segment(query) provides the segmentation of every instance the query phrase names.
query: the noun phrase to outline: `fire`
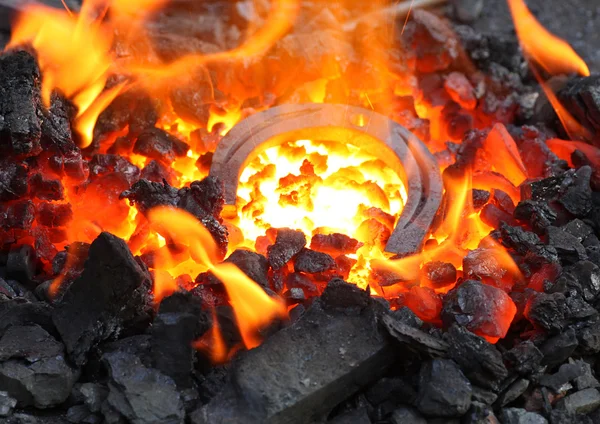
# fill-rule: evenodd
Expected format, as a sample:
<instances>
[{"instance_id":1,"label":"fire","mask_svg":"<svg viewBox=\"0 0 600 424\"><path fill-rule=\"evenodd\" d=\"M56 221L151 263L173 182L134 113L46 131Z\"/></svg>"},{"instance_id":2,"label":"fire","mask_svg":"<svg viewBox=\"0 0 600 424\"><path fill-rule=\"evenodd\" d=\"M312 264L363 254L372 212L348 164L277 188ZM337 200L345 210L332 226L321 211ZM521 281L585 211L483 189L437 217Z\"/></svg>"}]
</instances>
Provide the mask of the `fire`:
<instances>
[{"instance_id":1,"label":"fire","mask_svg":"<svg viewBox=\"0 0 600 424\"><path fill-rule=\"evenodd\" d=\"M152 227L167 240L172 240L179 246L186 246L184 255L188 253L193 262L198 265L197 270L207 270L213 273L224 285L229 297L244 344L248 348L253 348L261 342L257 332L278 317L283 318L287 316L287 310L281 302L268 296L262 288L233 264L223 263L218 263L218 249L210 233L191 215L184 211L172 208L162 207L152 208L148 213L148 219ZM174 263L180 262L171 251L179 249L174 248L164 250L166 256L156 264L155 270L159 272L168 272ZM156 279L155 296L160 296L173 290L172 280L161 278Z\"/></svg>"}]
</instances>

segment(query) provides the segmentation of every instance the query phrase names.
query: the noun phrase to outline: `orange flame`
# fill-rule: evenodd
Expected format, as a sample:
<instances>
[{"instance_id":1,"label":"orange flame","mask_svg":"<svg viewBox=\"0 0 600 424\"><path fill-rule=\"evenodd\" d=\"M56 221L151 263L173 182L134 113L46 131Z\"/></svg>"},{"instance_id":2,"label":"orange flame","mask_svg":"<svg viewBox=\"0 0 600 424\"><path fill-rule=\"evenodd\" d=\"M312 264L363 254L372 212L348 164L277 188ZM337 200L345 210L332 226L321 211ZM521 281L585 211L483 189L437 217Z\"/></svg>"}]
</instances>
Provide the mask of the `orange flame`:
<instances>
[{"instance_id":1,"label":"orange flame","mask_svg":"<svg viewBox=\"0 0 600 424\"><path fill-rule=\"evenodd\" d=\"M261 342L257 332L276 318L287 316L287 310L284 304L279 301L268 296L261 287L234 265L227 263L218 263L218 249L212 237L206 228L193 216L183 210L166 207L155 207L148 212L148 219L152 227L167 239L175 241L179 244L187 246L193 261L213 273L224 285L228 294L244 344L248 348L253 348Z\"/></svg>"}]
</instances>

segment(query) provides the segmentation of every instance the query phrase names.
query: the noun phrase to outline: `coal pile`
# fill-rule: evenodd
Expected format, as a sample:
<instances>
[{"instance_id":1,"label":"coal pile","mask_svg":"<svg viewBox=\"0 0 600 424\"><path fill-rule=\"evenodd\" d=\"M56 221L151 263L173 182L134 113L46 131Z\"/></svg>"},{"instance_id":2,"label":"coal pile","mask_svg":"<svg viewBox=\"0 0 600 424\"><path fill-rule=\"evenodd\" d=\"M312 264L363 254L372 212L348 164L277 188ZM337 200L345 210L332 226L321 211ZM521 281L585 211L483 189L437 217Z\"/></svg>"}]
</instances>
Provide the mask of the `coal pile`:
<instances>
[{"instance_id":1,"label":"coal pile","mask_svg":"<svg viewBox=\"0 0 600 424\"><path fill-rule=\"evenodd\" d=\"M238 235L226 221L222 182L211 176L180 184L172 162L186 158L192 142L201 155L193 166L201 172L209 168L212 152L221 137L218 126L194 131L188 143L160 126L158 102L138 91L121 94L99 116L91 145L82 150L72 126L77 113L70 101L56 90L45 105L37 57L28 48L5 51L0 57L0 423L175 424L278 423L387 424L417 423L590 424L600 422L600 158L593 146L598 137L558 149L553 143L562 134L554 115L536 109L537 90L515 40L481 33L464 23L477 21L481 1L453 2L453 23L427 11L416 9L395 41L407 49L401 65L413 67L423 99L439 107L449 142L436 149L449 195L435 222L444 222L454 201L451 182L469 175L474 182L467 204L493 231L456 263L451 257L428 261L411 277L373 268L367 290L347 282L356 252L366 244L344 233L306 235L292 228L270 228L256 242L256 252L241 247L228 254L228 248ZM170 279L172 290L160 297L155 284L163 278L159 265L166 251L173 258L190 254L174 239L141 251L140 240L151 230L141 218L128 241L119 236L119 223L129 220L130 206L144 218L158 206L185 211L204 226L216 247L209 269L196 275L183 274ZM227 282L219 280L217 264L233 267L255 282L260 294L283 305L289 316L275 318L252 334L261 342L247 350ZM589 77L566 80L559 96L593 135L600 129L600 79ZM179 115L204 124L212 110L231 100L216 87L210 95L174 89L169 98ZM429 124L416 113L414 101L405 96L391 113L393 118L429 142ZM363 231L372 235L373 246L390 232L390 216L374 207ZM273 54L305 60L293 47L307 42L305 35L278 45ZM330 83L325 94L344 92L353 103L361 90ZM246 109L266 107L277 102L266 95L245 100ZM510 162L520 182L497 172L498 162ZM517 268L510 270L497 254L500 245ZM314 164L307 161L306 175L316 179ZM230 356L215 361L218 345ZM163 39L163 48L186 44ZM143 167L132 163L137 155L147 159ZM395 296L381 296L395 287L403 288ZM71 243L75 235L94 237ZM311 41L309 54L321 52ZM432 239L426 249L436 249L438 242Z\"/></svg>"}]
</instances>

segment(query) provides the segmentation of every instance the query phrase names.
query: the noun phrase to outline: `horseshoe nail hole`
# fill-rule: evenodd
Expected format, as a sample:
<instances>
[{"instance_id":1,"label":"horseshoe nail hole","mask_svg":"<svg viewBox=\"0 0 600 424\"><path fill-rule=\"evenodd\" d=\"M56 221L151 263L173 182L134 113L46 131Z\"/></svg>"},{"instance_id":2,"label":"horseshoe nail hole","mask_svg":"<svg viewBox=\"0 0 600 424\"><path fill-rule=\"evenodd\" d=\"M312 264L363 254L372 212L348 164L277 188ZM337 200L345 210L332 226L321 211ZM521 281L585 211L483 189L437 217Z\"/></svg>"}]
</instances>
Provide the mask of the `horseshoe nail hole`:
<instances>
[{"instance_id":1,"label":"horseshoe nail hole","mask_svg":"<svg viewBox=\"0 0 600 424\"><path fill-rule=\"evenodd\" d=\"M351 123L356 126L360 127L364 127L366 124L367 119L366 119L365 115L361 113L358 113L351 116Z\"/></svg>"}]
</instances>

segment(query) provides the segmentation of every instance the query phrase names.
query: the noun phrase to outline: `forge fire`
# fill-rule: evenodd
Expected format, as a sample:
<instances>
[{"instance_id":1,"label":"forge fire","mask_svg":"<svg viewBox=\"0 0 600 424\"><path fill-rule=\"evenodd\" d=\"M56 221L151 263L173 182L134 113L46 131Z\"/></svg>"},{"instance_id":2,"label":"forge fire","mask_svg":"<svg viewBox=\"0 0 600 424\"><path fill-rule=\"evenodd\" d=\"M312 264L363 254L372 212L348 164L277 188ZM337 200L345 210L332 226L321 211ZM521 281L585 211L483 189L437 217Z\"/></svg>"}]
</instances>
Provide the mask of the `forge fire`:
<instances>
[{"instance_id":1,"label":"forge fire","mask_svg":"<svg viewBox=\"0 0 600 424\"><path fill-rule=\"evenodd\" d=\"M399 1L218 0L205 2L188 0L65 0L0 6L11 13L10 37L0 57L0 423L274 423L392 424L409 423L600 423L600 361L600 81L577 50L537 20L536 0L423 0ZM573 0L579 19L600 21L600 11L593 0ZM502 35L480 30L486 18L515 29Z\"/></svg>"}]
</instances>

